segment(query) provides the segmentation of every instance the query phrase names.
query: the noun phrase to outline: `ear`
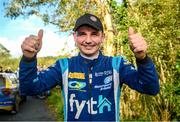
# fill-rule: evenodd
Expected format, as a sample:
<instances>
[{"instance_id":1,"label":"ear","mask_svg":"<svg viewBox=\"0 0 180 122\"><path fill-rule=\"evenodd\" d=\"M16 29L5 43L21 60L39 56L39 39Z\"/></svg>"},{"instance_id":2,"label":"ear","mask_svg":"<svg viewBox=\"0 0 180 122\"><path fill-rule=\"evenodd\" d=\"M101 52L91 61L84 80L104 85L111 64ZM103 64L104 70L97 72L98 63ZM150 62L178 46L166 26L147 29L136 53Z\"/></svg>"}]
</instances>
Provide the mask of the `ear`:
<instances>
[{"instance_id":1,"label":"ear","mask_svg":"<svg viewBox=\"0 0 180 122\"><path fill-rule=\"evenodd\" d=\"M105 39L105 35L102 31L102 38L101 43L103 43Z\"/></svg>"},{"instance_id":2,"label":"ear","mask_svg":"<svg viewBox=\"0 0 180 122\"><path fill-rule=\"evenodd\" d=\"M77 39L77 35L76 32L73 33L74 41L78 40Z\"/></svg>"}]
</instances>

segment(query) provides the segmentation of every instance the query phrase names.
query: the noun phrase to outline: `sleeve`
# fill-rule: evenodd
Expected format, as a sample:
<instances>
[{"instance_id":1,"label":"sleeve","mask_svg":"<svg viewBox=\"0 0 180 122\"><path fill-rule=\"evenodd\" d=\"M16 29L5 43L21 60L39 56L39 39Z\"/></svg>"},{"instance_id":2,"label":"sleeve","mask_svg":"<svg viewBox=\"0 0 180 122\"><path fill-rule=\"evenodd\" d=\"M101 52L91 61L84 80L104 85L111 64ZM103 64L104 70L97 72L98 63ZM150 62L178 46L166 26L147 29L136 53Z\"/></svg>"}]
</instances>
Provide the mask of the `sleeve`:
<instances>
[{"instance_id":1,"label":"sleeve","mask_svg":"<svg viewBox=\"0 0 180 122\"><path fill-rule=\"evenodd\" d=\"M158 94L160 89L158 77L155 67L150 57L146 56L146 58L142 60L137 60L136 58L137 68L136 70L135 67L126 60L125 60L122 58L119 71L120 75L121 86L124 83L130 87L131 88L141 93L147 94L150 95L154 95Z\"/></svg>"},{"instance_id":2,"label":"sleeve","mask_svg":"<svg viewBox=\"0 0 180 122\"><path fill-rule=\"evenodd\" d=\"M60 65L58 60L56 63L49 67L47 69L40 72L37 72L37 59L35 59L32 61L26 61L22 58L19 65L20 70L19 73L20 87L20 91L22 95L36 95L40 93L48 90L59 84L60 86L61 84L62 78Z\"/></svg>"}]
</instances>

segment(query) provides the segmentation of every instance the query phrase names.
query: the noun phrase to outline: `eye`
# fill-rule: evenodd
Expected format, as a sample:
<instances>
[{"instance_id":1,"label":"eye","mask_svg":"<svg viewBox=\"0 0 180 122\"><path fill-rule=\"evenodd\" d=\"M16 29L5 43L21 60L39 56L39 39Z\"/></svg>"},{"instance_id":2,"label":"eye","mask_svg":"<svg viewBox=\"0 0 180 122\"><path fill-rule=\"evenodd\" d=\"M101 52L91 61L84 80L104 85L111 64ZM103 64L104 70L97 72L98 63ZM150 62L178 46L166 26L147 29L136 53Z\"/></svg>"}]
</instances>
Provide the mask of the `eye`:
<instances>
[{"instance_id":1,"label":"eye","mask_svg":"<svg viewBox=\"0 0 180 122\"><path fill-rule=\"evenodd\" d=\"M83 32L77 32L77 34L76 32L77 36L83 36L87 34Z\"/></svg>"},{"instance_id":2,"label":"eye","mask_svg":"<svg viewBox=\"0 0 180 122\"><path fill-rule=\"evenodd\" d=\"M97 36L99 36L99 33L97 32L92 32L92 35Z\"/></svg>"}]
</instances>

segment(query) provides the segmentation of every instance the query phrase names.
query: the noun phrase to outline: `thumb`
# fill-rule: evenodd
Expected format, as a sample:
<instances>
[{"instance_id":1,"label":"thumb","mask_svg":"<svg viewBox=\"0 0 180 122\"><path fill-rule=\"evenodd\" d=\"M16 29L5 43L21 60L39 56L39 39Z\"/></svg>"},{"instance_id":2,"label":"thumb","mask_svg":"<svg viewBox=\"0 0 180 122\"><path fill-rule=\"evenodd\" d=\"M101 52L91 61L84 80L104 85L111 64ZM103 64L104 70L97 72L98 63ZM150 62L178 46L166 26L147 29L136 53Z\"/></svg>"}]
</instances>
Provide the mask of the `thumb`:
<instances>
[{"instance_id":1,"label":"thumb","mask_svg":"<svg viewBox=\"0 0 180 122\"><path fill-rule=\"evenodd\" d=\"M43 35L43 30L41 28L38 33L38 37L39 41L42 41Z\"/></svg>"},{"instance_id":2,"label":"thumb","mask_svg":"<svg viewBox=\"0 0 180 122\"><path fill-rule=\"evenodd\" d=\"M128 35L132 35L135 34L134 29L131 27L129 27L128 31Z\"/></svg>"}]
</instances>

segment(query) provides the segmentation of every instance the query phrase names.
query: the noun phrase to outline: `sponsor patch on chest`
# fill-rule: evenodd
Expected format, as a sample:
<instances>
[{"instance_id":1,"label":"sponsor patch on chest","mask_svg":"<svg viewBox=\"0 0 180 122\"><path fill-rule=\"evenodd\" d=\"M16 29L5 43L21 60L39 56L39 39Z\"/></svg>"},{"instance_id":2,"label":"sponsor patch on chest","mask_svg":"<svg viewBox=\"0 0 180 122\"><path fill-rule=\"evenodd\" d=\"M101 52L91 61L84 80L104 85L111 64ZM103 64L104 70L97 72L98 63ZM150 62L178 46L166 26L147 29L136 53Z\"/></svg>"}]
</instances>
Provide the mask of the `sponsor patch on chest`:
<instances>
[{"instance_id":1,"label":"sponsor patch on chest","mask_svg":"<svg viewBox=\"0 0 180 122\"><path fill-rule=\"evenodd\" d=\"M84 73L74 72L69 72L68 78L82 79L85 79L85 74Z\"/></svg>"},{"instance_id":2,"label":"sponsor patch on chest","mask_svg":"<svg viewBox=\"0 0 180 122\"><path fill-rule=\"evenodd\" d=\"M111 74L110 76L105 77L103 84L97 85L94 86L95 89L99 89L100 91L105 90L111 89L112 87L112 82L113 78Z\"/></svg>"},{"instance_id":3,"label":"sponsor patch on chest","mask_svg":"<svg viewBox=\"0 0 180 122\"><path fill-rule=\"evenodd\" d=\"M95 73L95 77L99 77L104 76L112 75L112 71L110 70L106 70L108 71L96 72Z\"/></svg>"}]
</instances>

